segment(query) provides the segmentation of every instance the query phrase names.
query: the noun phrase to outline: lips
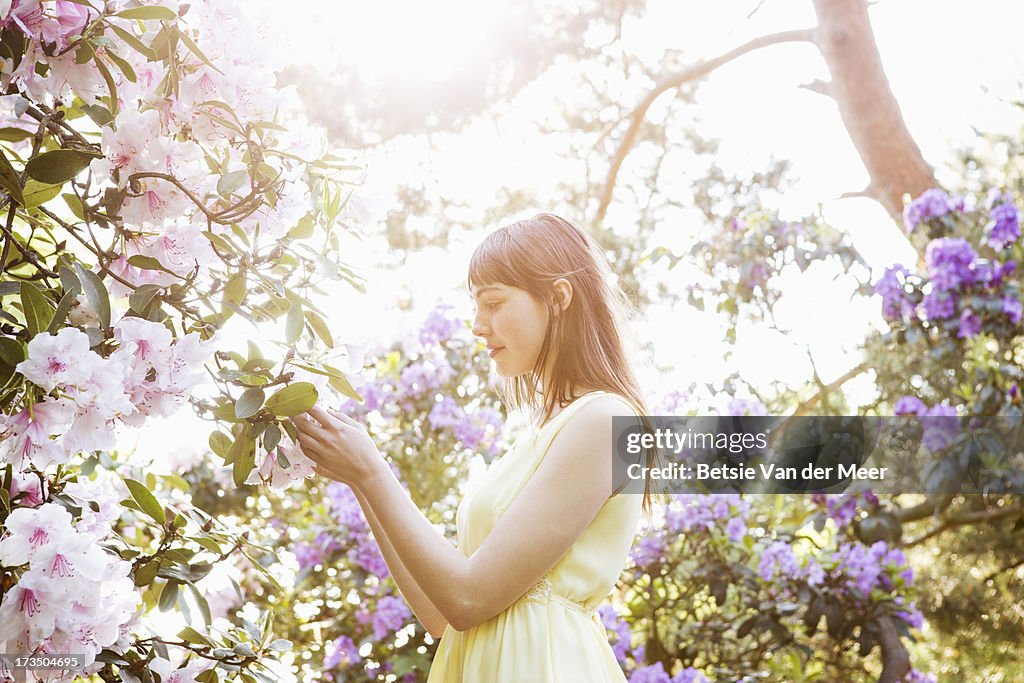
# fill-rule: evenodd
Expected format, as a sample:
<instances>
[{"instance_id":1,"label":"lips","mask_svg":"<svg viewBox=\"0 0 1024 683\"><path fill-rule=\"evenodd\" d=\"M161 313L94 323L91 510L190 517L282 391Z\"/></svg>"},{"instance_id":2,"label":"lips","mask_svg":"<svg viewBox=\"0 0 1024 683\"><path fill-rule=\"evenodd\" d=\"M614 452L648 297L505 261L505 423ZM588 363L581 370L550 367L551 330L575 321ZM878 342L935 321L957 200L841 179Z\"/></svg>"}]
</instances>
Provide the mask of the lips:
<instances>
[{"instance_id":1,"label":"lips","mask_svg":"<svg viewBox=\"0 0 1024 683\"><path fill-rule=\"evenodd\" d=\"M490 347L489 345L488 349L490 357L493 358L495 357L497 353L498 353L505 348L503 347Z\"/></svg>"}]
</instances>

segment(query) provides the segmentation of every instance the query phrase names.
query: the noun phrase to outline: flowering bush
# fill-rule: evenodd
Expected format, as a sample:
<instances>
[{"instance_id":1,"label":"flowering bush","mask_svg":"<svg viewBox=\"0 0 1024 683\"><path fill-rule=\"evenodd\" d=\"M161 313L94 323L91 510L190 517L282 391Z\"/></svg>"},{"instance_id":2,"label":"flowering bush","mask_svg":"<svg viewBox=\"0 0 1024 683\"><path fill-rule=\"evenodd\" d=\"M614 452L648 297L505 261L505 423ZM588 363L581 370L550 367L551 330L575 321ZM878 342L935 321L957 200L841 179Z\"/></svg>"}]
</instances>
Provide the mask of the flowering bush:
<instances>
[{"instance_id":1,"label":"flowering bush","mask_svg":"<svg viewBox=\"0 0 1024 683\"><path fill-rule=\"evenodd\" d=\"M16 0L0 4L0 115L0 203L2 232L0 295L0 461L3 465L0 550L4 652L85 654L85 670L46 673L48 681L95 673L107 680L208 680L263 677L288 642L273 639L269 611L256 622L229 622L214 632L210 604L200 587L215 567L254 550L245 536L169 490L160 490L159 479L114 451L119 429L142 427L151 416L169 417L191 400L202 414L227 426L210 438L212 450L232 466L234 484L291 482L312 471L284 418L305 411L324 391L355 394L342 373L318 360L334 338L309 295L325 279L354 281L338 259L339 240L333 231L351 192L350 164L328 153L318 135L292 110L292 95L274 86L281 64L265 27L230 2ZM226 348L221 329L235 316L259 323L285 317L284 340L290 350L280 359L265 358L253 344L246 355ZM171 640L148 631L146 612L178 608L190 626ZM164 477L164 484L189 492L181 477ZM301 242L316 235L324 241L314 248ZM201 387L212 372L217 385Z\"/></svg>"}]
</instances>

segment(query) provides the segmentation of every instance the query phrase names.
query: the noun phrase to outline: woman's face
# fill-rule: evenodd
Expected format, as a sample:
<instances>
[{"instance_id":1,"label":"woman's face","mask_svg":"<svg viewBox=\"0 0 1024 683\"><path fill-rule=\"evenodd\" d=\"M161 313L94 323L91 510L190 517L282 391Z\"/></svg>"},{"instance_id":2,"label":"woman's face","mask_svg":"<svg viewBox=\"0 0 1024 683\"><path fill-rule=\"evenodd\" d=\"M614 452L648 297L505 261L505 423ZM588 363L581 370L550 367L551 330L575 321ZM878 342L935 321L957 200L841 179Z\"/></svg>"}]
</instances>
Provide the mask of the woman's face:
<instances>
[{"instance_id":1,"label":"woman's face","mask_svg":"<svg viewBox=\"0 0 1024 683\"><path fill-rule=\"evenodd\" d=\"M495 363L497 372L503 377L511 378L528 373L534 368L540 353L548 323L548 309L541 301L525 290L502 284L491 284L474 287L472 293L477 309L472 330L474 334L484 339L491 357Z\"/></svg>"}]
</instances>

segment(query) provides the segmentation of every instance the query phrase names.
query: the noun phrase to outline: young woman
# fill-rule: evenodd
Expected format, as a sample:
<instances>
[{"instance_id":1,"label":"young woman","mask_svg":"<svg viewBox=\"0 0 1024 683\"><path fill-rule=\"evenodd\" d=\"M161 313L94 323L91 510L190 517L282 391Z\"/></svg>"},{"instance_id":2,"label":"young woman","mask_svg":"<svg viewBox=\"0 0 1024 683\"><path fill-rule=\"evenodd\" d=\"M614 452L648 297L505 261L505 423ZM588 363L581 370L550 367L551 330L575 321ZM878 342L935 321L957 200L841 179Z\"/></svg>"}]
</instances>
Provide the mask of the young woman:
<instances>
[{"instance_id":1,"label":"young woman","mask_svg":"<svg viewBox=\"0 0 1024 683\"><path fill-rule=\"evenodd\" d=\"M492 462L482 480L462 501L457 511L457 548L420 513L381 456L363 426L342 413L316 408L294 421L300 432L300 445L321 474L352 486L400 591L429 633L440 640L427 683L598 683L625 680L596 609L616 584L634 537L642 507L650 515L650 480L642 497L613 491L612 416L645 414L645 406L623 347L623 298L596 243L574 223L549 213L497 229L484 240L472 257L467 281L477 309L472 331L485 341L498 372L504 379L504 399L509 407L532 411L532 426L505 455Z\"/></svg>"}]
</instances>

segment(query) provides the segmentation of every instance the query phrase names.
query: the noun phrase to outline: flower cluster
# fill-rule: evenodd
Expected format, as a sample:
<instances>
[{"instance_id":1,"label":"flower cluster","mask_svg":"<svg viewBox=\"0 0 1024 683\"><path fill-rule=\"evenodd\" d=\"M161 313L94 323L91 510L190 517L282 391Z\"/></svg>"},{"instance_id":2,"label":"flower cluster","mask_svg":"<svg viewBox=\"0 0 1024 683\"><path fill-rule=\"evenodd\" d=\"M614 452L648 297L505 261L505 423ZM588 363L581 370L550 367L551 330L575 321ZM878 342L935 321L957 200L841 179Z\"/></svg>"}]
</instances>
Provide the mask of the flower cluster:
<instances>
[{"instance_id":1,"label":"flower cluster","mask_svg":"<svg viewBox=\"0 0 1024 683\"><path fill-rule=\"evenodd\" d=\"M629 683L710 683L709 679L700 671L691 667L683 670L674 676L670 676L664 669L663 663L659 661L651 665L639 667L633 670L629 678Z\"/></svg>"},{"instance_id":2,"label":"flower cluster","mask_svg":"<svg viewBox=\"0 0 1024 683\"><path fill-rule=\"evenodd\" d=\"M882 297L883 316L890 322L916 326L926 322L933 326L953 318L957 339L971 339L986 329L1019 325L1023 311L1018 284L1010 278L1016 269L1015 250L1019 245L1021 233L1017 209L1008 196L1000 192L991 193L987 203L981 207L968 209L966 200L950 198L943 190L934 189L926 192L909 204L905 212L905 225L910 232L922 224L929 224L931 238L925 250L926 271L924 277L916 277L905 266L897 264L886 269L875 285L875 292ZM992 252L985 258L967 239L950 234L955 226L985 224L984 245Z\"/></svg>"},{"instance_id":3,"label":"flower cluster","mask_svg":"<svg viewBox=\"0 0 1024 683\"><path fill-rule=\"evenodd\" d=\"M898 399L894 407L894 413L898 416L915 416L921 418L922 428L922 444L933 453L941 450L950 444L960 431L960 425L955 407L949 405L945 402L929 407L917 397L908 395Z\"/></svg>"},{"instance_id":4,"label":"flower cluster","mask_svg":"<svg viewBox=\"0 0 1024 683\"><path fill-rule=\"evenodd\" d=\"M855 588L863 597L869 597L874 589L878 589L888 594L897 589L912 586L914 575L903 552L897 548L890 548L885 541L877 541L870 546L855 542L845 542L840 544L833 557L836 570L846 577L848 587Z\"/></svg>"},{"instance_id":5,"label":"flower cluster","mask_svg":"<svg viewBox=\"0 0 1024 683\"><path fill-rule=\"evenodd\" d=\"M84 666L90 671L100 669L94 663L96 655L104 649L118 645L133 624L141 601L129 575L131 564L105 551L100 544L102 536L76 527L69 512L59 504L47 503L34 508L23 507L13 510L5 521L6 533L0 543L0 564L10 568L26 567L15 585L6 592L0 605L0 641L4 642L5 652L36 653L79 653L85 656ZM72 680L73 673L59 680Z\"/></svg>"},{"instance_id":6,"label":"flower cluster","mask_svg":"<svg viewBox=\"0 0 1024 683\"><path fill-rule=\"evenodd\" d=\"M201 342L198 334L192 333L175 340L167 328L157 323L125 317L114 327L119 346L106 358L91 350L88 336L75 327L62 328L55 336L43 331L28 342L28 358L17 365L17 370L50 396L3 420L2 427L6 438L0 446L0 458L21 470L26 460L40 469L65 462L76 453L113 448L115 441L115 427L119 421L139 426L147 416L169 416L187 401L193 388L202 378L201 365L212 351L212 341Z\"/></svg>"}]
</instances>

